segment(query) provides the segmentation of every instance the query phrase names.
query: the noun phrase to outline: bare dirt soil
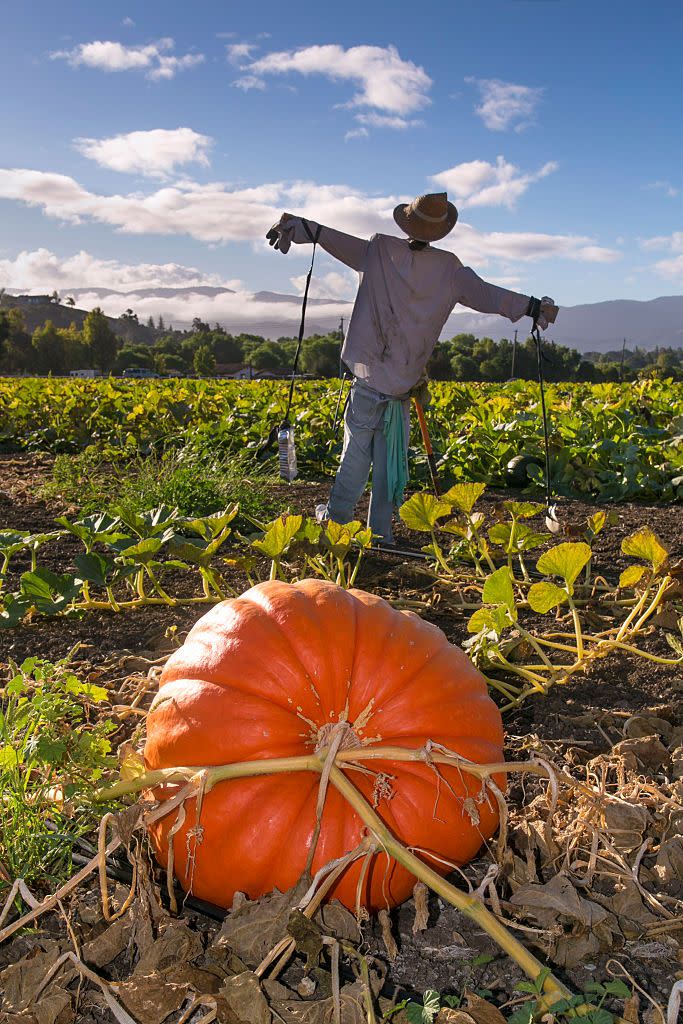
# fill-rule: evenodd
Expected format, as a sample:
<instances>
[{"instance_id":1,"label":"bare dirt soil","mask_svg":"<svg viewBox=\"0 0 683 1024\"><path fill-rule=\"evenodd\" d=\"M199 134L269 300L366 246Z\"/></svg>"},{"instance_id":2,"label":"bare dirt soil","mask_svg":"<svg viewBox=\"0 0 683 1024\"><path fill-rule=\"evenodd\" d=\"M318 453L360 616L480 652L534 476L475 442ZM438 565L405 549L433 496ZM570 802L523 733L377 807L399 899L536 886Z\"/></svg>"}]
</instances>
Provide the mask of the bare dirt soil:
<instances>
[{"instance_id":1,"label":"bare dirt soil","mask_svg":"<svg viewBox=\"0 0 683 1024\"><path fill-rule=\"evenodd\" d=\"M610 830L591 802L564 791L553 813L547 814L546 784L512 777L507 797L510 813L507 854L498 858L499 876L483 894L523 941L575 990L583 992L590 981L609 979L615 959L662 1006L683 965L679 943L683 934L683 770L682 667L661 666L626 653L595 664L589 675L530 700L506 716L506 759L522 761L534 754L626 805L644 808L644 816ZM134 919L124 918L115 935L102 919L94 875L65 908L72 937L60 916L45 915L34 933L21 935L0 947L0 973L21 961L39 973L75 940L91 952L89 963L103 978L125 982L120 998L139 1022L160 1020L160 979L189 991L217 992L216 978L238 973L227 963L232 955L238 968L253 968L247 951L221 944L221 922L190 909L177 921L138 897ZM148 607L121 616L102 611L79 618L39 621L0 634L0 665L32 655L58 661L76 645L75 668L108 688L113 706L124 707L143 689L137 708L144 712L155 693L148 667L174 650L201 613L201 607ZM412 900L390 915L397 949L388 950L377 922L364 922L359 946L369 957L382 998L416 996L431 987L445 994L477 989L498 1006L515 998L514 986L523 976L481 930L433 895L429 898L427 926L414 931L415 906ZM443 589L439 596L417 560L373 553L364 560L356 585L390 599L431 600L424 612L457 645L467 637L466 620ZM49 508L35 493L51 470L48 456L0 455L0 527L48 532L65 509ZM680 506L616 505L617 523L597 537L594 560L598 571L613 579L627 563L620 551L621 539L642 525L651 528L675 558L683 558L683 513ZM329 962L304 976L304 958L299 954L281 976L282 992L271 982L267 995L283 1020L325 1021L331 990ZM56 1024L115 1020L92 985L74 1015L75 973L69 981L61 975L62 1009L44 1017L13 1014L0 1001L0 1021ZM284 509L309 513L328 495L325 482L282 485L274 489ZM80 544L68 537L43 550L53 571L69 570ZM474 889L482 882L494 858L487 849L464 873ZM566 521L580 521L597 508L578 500L562 504ZM645 640L648 652L670 655L661 627ZM606 834L614 853L591 855L592 836ZM398 523L395 539L401 547L417 550L416 537ZM115 741L127 739L141 717L123 717ZM156 990L137 968L146 955L158 981ZM282 1009L289 998L302 1001L298 1016ZM488 492L481 501L484 512L502 498ZM233 1003L218 1020L238 1021ZM247 583L237 572L229 580L240 591ZM179 977L180 961L195 975ZM0 977L16 987L17 979L11 972ZM624 829L635 832L633 844L623 839Z\"/></svg>"}]
</instances>

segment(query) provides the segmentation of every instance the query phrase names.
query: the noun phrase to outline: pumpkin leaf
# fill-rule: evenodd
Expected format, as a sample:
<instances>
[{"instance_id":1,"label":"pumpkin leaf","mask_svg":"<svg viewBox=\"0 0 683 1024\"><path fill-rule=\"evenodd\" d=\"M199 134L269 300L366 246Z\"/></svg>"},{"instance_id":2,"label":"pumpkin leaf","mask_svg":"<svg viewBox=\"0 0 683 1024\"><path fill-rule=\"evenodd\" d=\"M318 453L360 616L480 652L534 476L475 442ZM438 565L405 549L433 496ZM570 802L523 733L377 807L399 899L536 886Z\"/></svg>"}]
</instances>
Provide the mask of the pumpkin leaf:
<instances>
[{"instance_id":1,"label":"pumpkin leaf","mask_svg":"<svg viewBox=\"0 0 683 1024\"><path fill-rule=\"evenodd\" d=\"M621 549L624 554L643 559L651 564L654 570L658 571L668 557L668 553L651 530L645 527L625 538L622 542Z\"/></svg>"},{"instance_id":2,"label":"pumpkin leaf","mask_svg":"<svg viewBox=\"0 0 683 1024\"><path fill-rule=\"evenodd\" d=\"M587 523L588 530L591 536L594 537L598 535L604 527L607 521L607 512L600 510L588 518Z\"/></svg>"},{"instance_id":3,"label":"pumpkin leaf","mask_svg":"<svg viewBox=\"0 0 683 1024\"><path fill-rule=\"evenodd\" d=\"M554 608L562 604L568 597L568 592L564 589L549 581L541 581L531 585L528 594L528 602L533 611L541 614L545 614Z\"/></svg>"},{"instance_id":4,"label":"pumpkin leaf","mask_svg":"<svg viewBox=\"0 0 683 1024\"><path fill-rule=\"evenodd\" d=\"M75 565L80 579L103 587L106 586L106 577L113 564L111 561L96 553L80 553L75 560Z\"/></svg>"},{"instance_id":5,"label":"pumpkin leaf","mask_svg":"<svg viewBox=\"0 0 683 1024\"><path fill-rule=\"evenodd\" d=\"M499 638L511 622L508 612L503 606L499 606L491 608L487 607L477 609L470 618L467 626L468 632L475 634L483 632L490 633Z\"/></svg>"},{"instance_id":6,"label":"pumpkin leaf","mask_svg":"<svg viewBox=\"0 0 683 1024\"><path fill-rule=\"evenodd\" d=\"M419 492L411 496L401 507L399 513L401 519L409 529L413 529L419 532L432 532L436 527L438 520L444 517L450 513L451 507L445 500L439 499L428 492Z\"/></svg>"},{"instance_id":7,"label":"pumpkin leaf","mask_svg":"<svg viewBox=\"0 0 683 1024\"><path fill-rule=\"evenodd\" d=\"M510 569L506 564L487 577L483 589L483 600L485 604L501 605L507 609L511 615L515 616L515 604L513 584Z\"/></svg>"},{"instance_id":8,"label":"pumpkin leaf","mask_svg":"<svg viewBox=\"0 0 683 1024\"><path fill-rule=\"evenodd\" d=\"M442 497L443 501L465 513L470 514L476 502L486 490L486 484L482 483L458 483L449 489Z\"/></svg>"},{"instance_id":9,"label":"pumpkin leaf","mask_svg":"<svg viewBox=\"0 0 683 1024\"><path fill-rule=\"evenodd\" d=\"M527 501L528 502L507 500L503 502L503 506L510 514L513 518L529 518L537 515L542 511L544 507L542 503Z\"/></svg>"},{"instance_id":10,"label":"pumpkin leaf","mask_svg":"<svg viewBox=\"0 0 683 1024\"><path fill-rule=\"evenodd\" d=\"M537 561L537 570L545 575L554 575L562 577L570 588L591 557L591 549L589 545L583 542L564 542L543 553Z\"/></svg>"},{"instance_id":11,"label":"pumpkin leaf","mask_svg":"<svg viewBox=\"0 0 683 1024\"><path fill-rule=\"evenodd\" d=\"M495 524L488 532L492 543L502 546L507 554L511 554L522 551L529 550L546 542L546 536L533 531L525 524L514 521L507 523Z\"/></svg>"},{"instance_id":12,"label":"pumpkin leaf","mask_svg":"<svg viewBox=\"0 0 683 1024\"><path fill-rule=\"evenodd\" d=\"M301 528L303 521L303 515L283 515L270 524L263 537L252 542L252 546L272 559L282 557Z\"/></svg>"},{"instance_id":13,"label":"pumpkin leaf","mask_svg":"<svg viewBox=\"0 0 683 1024\"><path fill-rule=\"evenodd\" d=\"M619 588L624 589L633 587L639 582L643 575L647 570L646 566L637 564L628 567L620 574L619 581Z\"/></svg>"}]
</instances>

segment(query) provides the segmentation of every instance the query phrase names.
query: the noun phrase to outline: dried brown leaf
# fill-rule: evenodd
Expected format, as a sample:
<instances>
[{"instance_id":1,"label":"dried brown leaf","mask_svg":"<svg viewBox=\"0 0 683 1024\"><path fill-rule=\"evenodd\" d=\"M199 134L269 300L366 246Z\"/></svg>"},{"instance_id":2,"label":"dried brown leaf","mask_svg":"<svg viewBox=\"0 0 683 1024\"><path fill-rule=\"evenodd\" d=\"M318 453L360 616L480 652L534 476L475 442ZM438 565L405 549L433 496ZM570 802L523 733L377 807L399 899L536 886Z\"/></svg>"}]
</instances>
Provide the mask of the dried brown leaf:
<instances>
[{"instance_id":1,"label":"dried brown leaf","mask_svg":"<svg viewBox=\"0 0 683 1024\"><path fill-rule=\"evenodd\" d=\"M619 850L626 852L633 850L640 846L645 832L650 821L650 817L646 808L642 805L615 798L608 801L603 810L605 825L610 834L614 846Z\"/></svg>"},{"instance_id":2,"label":"dried brown leaf","mask_svg":"<svg viewBox=\"0 0 683 1024\"><path fill-rule=\"evenodd\" d=\"M399 950L392 931L392 922L388 911L383 908L379 913L378 917L381 928L383 941L389 960L393 962L397 958Z\"/></svg>"},{"instance_id":3,"label":"dried brown leaf","mask_svg":"<svg viewBox=\"0 0 683 1024\"><path fill-rule=\"evenodd\" d=\"M653 736L657 736L661 737L664 743L668 743L672 733L672 726L670 722L657 716L649 714L631 716L624 725L624 736L628 738L639 738Z\"/></svg>"},{"instance_id":4,"label":"dried brown leaf","mask_svg":"<svg viewBox=\"0 0 683 1024\"><path fill-rule=\"evenodd\" d=\"M491 1003L472 992L465 992L466 1000L466 1008L468 1012L474 1019L477 1024L505 1024L505 1018L499 1009Z\"/></svg>"},{"instance_id":5,"label":"dried brown leaf","mask_svg":"<svg viewBox=\"0 0 683 1024\"><path fill-rule=\"evenodd\" d=\"M651 771L657 771L667 760L669 755L667 750L657 735L650 735L637 738L623 740L612 748L612 755L627 757L630 755L636 758L638 762Z\"/></svg>"},{"instance_id":6,"label":"dried brown leaf","mask_svg":"<svg viewBox=\"0 0 683 1024\"><path fill-rule=\"evenodd\" d=\"M329 903L324 903L314 916L314 920L320 924L324 933L340 940L345 940L356 943L360 941L361 935L355 916L338 901L334 900Z\"/></svg>"},{"instance_id":7,"label":"dried brown leaf","mask_svg":"<svg viewBox=\"0 0 683 1024\"><path fill-rule=\"evenodd\" d=\"M413 890L413 896L415 908L415 915L412 927L412 933L416 934L427 929L428 925L429 910L428 905L428 897L429 891L427 886L423 882L418 881Z\"/></svg>"},{"instance_id":8,"label":"dried brown leaf","mask_svg":"<svg viewBox=\"0 0 683 1024\"><path fill-rule=\"evenodd\" d=\"M126 1008L140 1024L159 1024L170 1014L178 1011L183 1004L190 989L190 985L186 983L177 983L165 974L153 974L145 976L134 976L116 986L116 996Z\"/></svg>"},{"instance_id":9,"label":"dried brown leaf","mask_svg":"<svg viewBox=\"0 0 683 1024\"><path fill-rule=\"evenodd\" d=\"M248 967L255 968L267 954L287 933L287 927L291 911L305 894L310 884L306 879L301 879L294 888L284 893L277 890L257 901L248 900L243 894L237 894L231 911L225 919L220 932L212 948L220 952L221 948L227 946L239 956Z\"/></svg>"},{"instance_id":10,"label":"dried brown leaf","mask_svg":"<svg viewBox=\"0 0 683 1024\"><path fill-rule=\"evenodd\" d=\"M39 945L17 962L5 968L0 974L0 991L3 995L3 1010L18 1012L29 1008L35 1013L35 1008L30 1005L43 986L46 976L64 951L56 941L48 940ZM65 987L76 977L77 971L71 965L66 965L59 973L59 985Z\"/></svg>"},{"instance_id":11,"label":"dried brown leaf","mask_svg":"<svg viewBox=\"0 0 683 1024\"><path fill-rule=\"evenodd\" d=\"M126 948L131 932L131 922L124 917L120 917L111 924L95 938L91 940L82 947L82 960L92 967L101 967L110 963Z\"/></svg>"},{"instance_id":12,"label":"dried brown leaf","mask_svg":"<svg viewBox=\"0 0 683 1024\"><path fill-rule=\"evenodd\" d=\"M663 843L658 852L654 868L654 873L661 882L666 883L683 881L683 837L679 835L672 838Z\"/></svg>"},{"instance_id":13,"label":"dried brown leaf","mask_svg":"<svg viewBox=\"0 0 683 1024\"><path fill-rule=\"evenodd\" d=\"M271 1024L272 1016L258 979L252 972L248 971L227 979L219 991L218 996L224 1014L226 1006L243 1024Z\"/></svg>"},{"instance_id":14,"label":"dried brown leaf","mask_svg":"<svg viewBox=\"0 0 683 1024\"><path fill-rule=\"evenodd\" d=\"M146 949L135 968L134 976L148 975L161 972L198 958L204 952L200 935L183 921L168 918L161 925L157 939Z\"/></svg>"}]
</instances>

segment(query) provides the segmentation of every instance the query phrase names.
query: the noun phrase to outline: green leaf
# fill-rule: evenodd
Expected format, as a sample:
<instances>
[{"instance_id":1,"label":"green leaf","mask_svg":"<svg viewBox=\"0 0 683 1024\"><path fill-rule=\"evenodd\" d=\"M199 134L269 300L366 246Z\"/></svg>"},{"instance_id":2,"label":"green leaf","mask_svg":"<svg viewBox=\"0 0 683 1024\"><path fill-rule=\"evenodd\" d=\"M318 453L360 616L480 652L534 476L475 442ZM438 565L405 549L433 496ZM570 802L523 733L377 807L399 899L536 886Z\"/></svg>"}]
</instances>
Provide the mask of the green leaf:
<instances>
[{"instance_id":1,"label":"green leaf","mask_svg":"<svg viewBox=\"0 0 683 1024\"><path fill-rule=\"evenodd\" d=\"M554 608L557 607L567 600L568 594L566 590L549 581L541 581L533 584L530 588L528 594L528 602L533 611L541 614L545 614Z\"/></svg>"},{"instance_id":2,"label":"green leaf","mask_svg":"<svg viewBox=\"0 0 683 1024\"><path fill-rule=\"evenodd\" d=\"M529 502L517 501L504 501L502 506L515 518L528 518L538 515L544 508L542 503L527 501Z\"/></svg>"},{"instance_id":3,"label":"green leaf","mask_svg":"<svg viewBox=\"0 0 683 1024\"><path fill-rule=\"evenodd\" d=\"M112 567L112 562L100 555L95 553L80 553L75 560L75 565L78 572L79 578L103 587L106 586L106 577L108 572Z\"/></svg>"},{"instance_id":4,"label":"green leaf","mask_svg":"<svg viewBox=\"0 0 683 1024\"><path fill-rule=\"evenodd\" d=\"M485 604L502 605L513 615L515 611L515 602L513 585L511 573L508 566L503 566L486 578L483 589L483 600Z\"/></svg>"},{"instance_id":5,"label":"green leaf","mask_svg":"<svg viewBox=\"0 0 683 1024\"><path fill-rule=\"evenodd\" d=\"M436 527L438 520L449 514L451 509L449 504L444 500L438 499L429 492L418 492L410 497L401 507L399 511L400 517L408 528L421 532L432 532Z\"/></svg>"},{"instance_id":6,"label":"green leaf","mask_svg":"<svg viewBox=\"0 0 683 1024\"><path fill-rule=\"evenodd\" d=\"M588 518L587 522L588 530L593 537L598 535L604 527L607 521L607 512L600 510Z\"/></svg>"},{"instance_id":7,"label":"green leaf","mask_svg":"<svg viewBox=\"0 0 683 1024\"><path fill-rule=\"evenodd\" d=\"M18 752L12 745L3 745L0 749L0 771L5 770L10 770L17 767L20 762L20 757Z\"/></svg>"},{"instance_id":8,"label":"green leaf","mask_svg":"<svg viewBox=\"0 0 683 1024\"><path fill-rule=\"evenodd\" d=\"M543 553L538 560L537 565L538 571L546 575L556 575L562 577L570 588L591 557L591 549L589 545L583 542L564 542Z\"/></svg>"},{"instance_id":9,"label":"green leaf","mask_svg":"<svg viewBox=\"0 0 683 1024\"><path fill-rule=\"evenodd\" d=\"M272 559L279 558L284 554L302 526L303 516L299 515L287 515L280 517L270 524L263 537L252 542L252 546Z\"/></svg>"},{"instance_id":10,"label":"green leaf","mask_svg":"<svg viewBox=\"0 0 683 1024\"><path fill-rule=\"evenodd\" d=\"M511 617L506 608L502 606L477 609L470 618L467 626L468 632L475 634L481 633L482 631L493 634L496 638L500 637L506 628L508 628L512 623Z\"/></svg>"},{"instance_id":11,"label":"green leaf","mask_svg":"<svg viewBox=\"0 0 683 1024\"><path fill-rule=\"evenodd\" d=\"M609 994L621 999L627 999L631 997L633 991L620 979L615 979L604 984L605 989Z\"/></svg>"},{"instance_id":12,"label":"green leaf","mask_svg":"<svg viewBox=\"0 0 683 1024\"><path fill-rule=\"evenodd\" d=\"M424 992L422 1005L412 1001L406 1005L406 1016L411 1024L432 1024L441 1007L439 993L435 990L428 989Z\"/></svg>"},{"instance_id":13,"label":"green leaf","mask_svg":"<svg viewBox=\"0 0 683 1024\"><path fill-rule=\"evenodd\" d=\"M659 570L668 557L668 553L651 530L645 527L625 538L622 542L621 549L624 554L643 559L649 562L655 571Z\"/></svg>"},{"instance_id":14,"label":"green leaf","mask_svg":"<svg viewBox=\"0 0 683 1024\"><path fill-rule=\"evenodd\" d=\"M631 565L624 570L620 575L619 580L619 588L624 589L633 587L639 582L643 575L647 571L647 567L643 565Z\"/></svg>"},{"instance_id":15,"label":"green leaf","mask_svg":"<svg viewBox=\"0 0 683 1024\"><path fill-rule=\"evenodd\" d=\"M459 483L450 488L442 497L443 501L452 507L456 507L466 514L470 514L475 504L487 488L485 483Z\"/></svg>"}]
</instances>

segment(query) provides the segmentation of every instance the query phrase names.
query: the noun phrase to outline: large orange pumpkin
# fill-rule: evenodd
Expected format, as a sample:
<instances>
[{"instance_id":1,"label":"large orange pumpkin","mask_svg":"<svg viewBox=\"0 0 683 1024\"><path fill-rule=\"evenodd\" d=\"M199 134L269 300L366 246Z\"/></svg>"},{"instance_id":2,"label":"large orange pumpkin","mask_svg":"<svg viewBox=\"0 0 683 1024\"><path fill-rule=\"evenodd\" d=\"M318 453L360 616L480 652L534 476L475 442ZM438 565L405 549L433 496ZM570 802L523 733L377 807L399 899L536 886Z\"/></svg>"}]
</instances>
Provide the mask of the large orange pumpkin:
<instances>
[{"instance_id":1,"label":"large orange pumpkin","mask_svg":"<svg viewBox=\"0 0 683 1024\"><path fill-rule=\"evenodd\" d=\"M503 724L482 677L462 651L449 644L442 631L411 613L397 611L379 597L313 579L291 584L274 581L259 584L237 599L220 603L197 622L182 647L168 660L147 723L146 764L148 768L224 764L248 760L309 755L320 741L322 728L343 719L352 726L351 741L364 745L395 745L418 750L430 739L480 764L502 760ZM196 801L187 801L185 822L174 836L174 870L184 888L217 905L230 906L236 890L255 898L276 888L288 890L302 874L315 827L319 773L303 772L223 781L205 795L200 813L201 843L187 835L195 826ZM461 864L471 859L499 822L495 800L481 798L481 783L451 767L435 769L423 763L365 761L374 774L346 768L344 772L372 805L394 835L407 845L436 855L442 862L421 854L432 867L446 874L445 860ZM329 786L312 870L356 848L366 828L345 799ZM396 905L410 896L415 880L404 867L379 852L366 875L362 903L370 909ZM355 906L360 863L352 864L331 893L351 908ZM168 863L168 834L176 816L174 811L152 827L152 839L161 863ZM390 787L376 785L379 772L389 777ZM173 788L166 785L157 795L168 796Z\"/></svg>"}]
</instances>

